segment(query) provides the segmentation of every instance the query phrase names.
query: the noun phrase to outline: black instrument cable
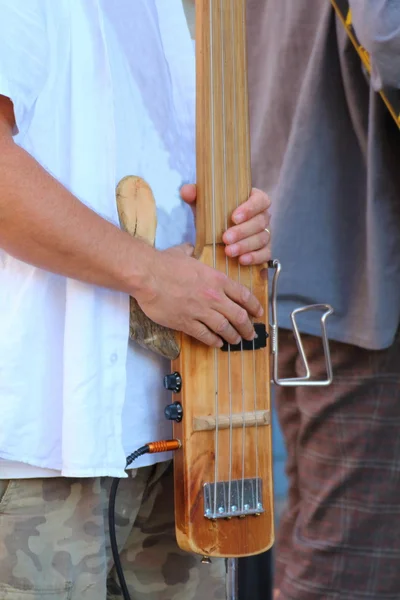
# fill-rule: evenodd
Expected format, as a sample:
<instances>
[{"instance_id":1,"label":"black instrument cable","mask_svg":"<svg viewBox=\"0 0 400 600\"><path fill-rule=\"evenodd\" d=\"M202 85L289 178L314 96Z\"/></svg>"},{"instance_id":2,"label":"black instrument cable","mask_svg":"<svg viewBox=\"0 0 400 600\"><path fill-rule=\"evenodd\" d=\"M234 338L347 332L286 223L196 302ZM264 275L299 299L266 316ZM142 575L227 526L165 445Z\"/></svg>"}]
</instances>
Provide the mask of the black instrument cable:
<instances>
[{"instance_id":1,"label":"black instrument cable","mask_svg":"<svg viewBox=\"0 0 400 600\"><path fill-rule=\"evenodd\" d=\"M109 496L108 517L110 542L114 563L124 600L131 600L130 596L121 564L117 542L115 522L115 506L116 496L120 480L119 478L113 478ZM132 462L141 456L147 453L165 452L178 449L182 446L179 440L167 440L147 444L139 448L127 457L126 470Z\"/></svg>"}]
</instances>

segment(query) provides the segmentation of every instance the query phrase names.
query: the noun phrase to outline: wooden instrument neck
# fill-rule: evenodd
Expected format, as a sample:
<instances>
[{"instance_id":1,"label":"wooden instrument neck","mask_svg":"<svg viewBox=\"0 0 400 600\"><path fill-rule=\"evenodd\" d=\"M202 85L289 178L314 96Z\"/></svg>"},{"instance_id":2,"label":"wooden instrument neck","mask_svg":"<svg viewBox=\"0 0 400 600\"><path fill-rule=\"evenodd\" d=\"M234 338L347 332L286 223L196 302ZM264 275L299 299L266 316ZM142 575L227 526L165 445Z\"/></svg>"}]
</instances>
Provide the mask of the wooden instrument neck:
<instances>
[{"instance_id":1,"label":"wooden instrument neck","mask_svg":"<svg viewBox=\"0 0 400 600\"><path fill-rule=\"evenodd\" d=\"M246 26L246 0L196 0L196 51L197 73L197 184L198 188L197 211L197 253L200 254L204 246L222 243L222 234L231 223L231 215L234 209L248 198L251 190L250 152L247 75Z\"/></svg>"},{"instance_id":2,"label":"wooden instrument neck","mask_svg":"<svg viewBox=\"0 0 400 600\"><path fill-rule=\"evenodd\" d=\"M209 347L187 336L183 336L179 358L173 364L173 370L180 374L183 384L175 398L183 406L183 419L174 424L174 437L182 442L182 448L174 456L176 531L180 548L206 556L232 558L260 553L271 547L273 540L273 523L272 450L270 419L270 395L269 342L265 335L266 324L254 323L257 331L264 325L264 338L260 334L254 344L244 342L218 350ZM231 224L231 213L250 196L251 185L247 77L245 0L196 0L197 104L197 241L196 254L202 262L224 273L231 279L247 287L259 301L268 316L268 288L260 267L241 265L236 257L227 258L222 240L223 233Z\"/></svg>"}]
</instances>

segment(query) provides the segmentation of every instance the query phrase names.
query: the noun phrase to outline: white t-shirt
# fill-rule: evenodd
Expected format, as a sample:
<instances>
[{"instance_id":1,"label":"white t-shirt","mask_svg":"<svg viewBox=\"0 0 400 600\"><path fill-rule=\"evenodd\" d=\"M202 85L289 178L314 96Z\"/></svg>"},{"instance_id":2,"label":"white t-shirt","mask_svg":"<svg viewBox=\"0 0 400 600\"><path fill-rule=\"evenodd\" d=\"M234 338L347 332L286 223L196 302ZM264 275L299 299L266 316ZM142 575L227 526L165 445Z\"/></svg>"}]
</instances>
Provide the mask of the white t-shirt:
<instances>
[{"instance_id":1,"label":"white t-shirt","mask_svg":"<svg viewBox=\"0 0 400 600\"><path fill-rule=\"evenodd\" d=\"M119 0L118 4L107 0L31 0L28 9L25 0L0 0L0 93L13 99L19 133L15 140L86 204L116 224L115 185L127 174L141 175L152 187L157 205L158 222L156 245L160 249L194 239L191 211L179 199L179 189L184 181L194 181L194 51L180 0ZM171 436L171 424L164 419L163 408L170 399L162 387L163 377L170 368L168 362L128 341L128 296L60 277L18 261L0 250L0 459L0 478L39 476L124 476L125 456L144 443ZM134 463L135 467L165 458L154 454Z\"/></svg>"}]
</instances>

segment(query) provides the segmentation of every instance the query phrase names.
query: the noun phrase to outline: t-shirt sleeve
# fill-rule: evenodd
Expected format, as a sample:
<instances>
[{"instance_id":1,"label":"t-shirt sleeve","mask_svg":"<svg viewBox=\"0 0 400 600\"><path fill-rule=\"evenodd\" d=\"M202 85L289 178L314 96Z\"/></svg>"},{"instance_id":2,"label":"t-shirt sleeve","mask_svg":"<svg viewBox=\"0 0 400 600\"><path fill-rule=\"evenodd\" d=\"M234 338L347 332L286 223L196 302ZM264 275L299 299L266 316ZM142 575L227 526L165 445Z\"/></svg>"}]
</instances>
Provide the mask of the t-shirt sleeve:
<instances>
[{"instance_id":1,"label":"t-shirt sleeve","mask_svg":"<svg viewBox=\"0 0 400 600\"><path fill-rule=\"evenodd\" d=\"M46 2L42 0L0 0L0 94L10 98L13 103L18 132L22 133L28 128L37 99L45 83L48 72L48 44L47 40L45 10Z\"/></svg>"},{"instance_id":2,"label":"t-shirt sleeve","mask_svg":"<svg viewBox=\"0 0 400 600\"><path fill-rule=\"evenodd\" d=\"M370 54L373 73L373 79L374 87L379 89L386 86L400 88L400 0L350 0L349 2L352 14L355 31L360 42Z\"/></svg>"}]
</instances>

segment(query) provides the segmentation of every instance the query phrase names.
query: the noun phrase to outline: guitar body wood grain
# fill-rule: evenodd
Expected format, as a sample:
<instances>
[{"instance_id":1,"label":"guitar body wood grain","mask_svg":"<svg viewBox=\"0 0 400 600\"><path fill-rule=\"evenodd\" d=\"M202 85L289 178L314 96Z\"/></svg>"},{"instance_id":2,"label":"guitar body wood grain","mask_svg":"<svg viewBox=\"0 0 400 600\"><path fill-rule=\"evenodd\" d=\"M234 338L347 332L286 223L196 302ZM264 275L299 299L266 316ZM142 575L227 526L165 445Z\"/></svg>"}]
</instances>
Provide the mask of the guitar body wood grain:
<instances>
[{"instance_id":1,"label":"guitar body wood grain","mask_svg":"<svg viewBox=\"0 0 400 600\"><path fill-rule=\"evenodd\" d=\"M119 182L116 192L116 198L119 217L122 228L133 236L138 238L154 246L157 223L155 200L150 187L142 178L134 176L127 176ZM180 351L178 340L174 331L159 325L150 320L142 310L135 299L130 297L130 338L142 346L170 360L176 359Z\"/></svg>"}]
</instances>

